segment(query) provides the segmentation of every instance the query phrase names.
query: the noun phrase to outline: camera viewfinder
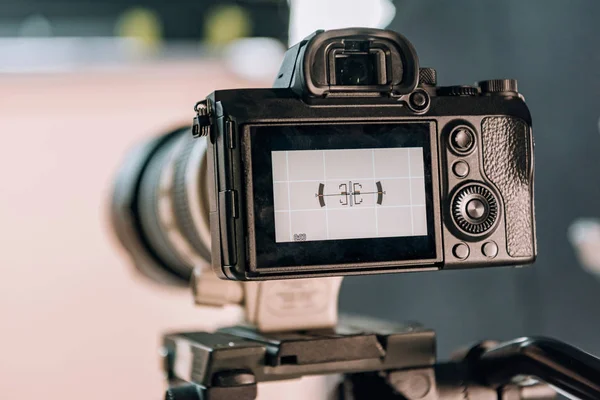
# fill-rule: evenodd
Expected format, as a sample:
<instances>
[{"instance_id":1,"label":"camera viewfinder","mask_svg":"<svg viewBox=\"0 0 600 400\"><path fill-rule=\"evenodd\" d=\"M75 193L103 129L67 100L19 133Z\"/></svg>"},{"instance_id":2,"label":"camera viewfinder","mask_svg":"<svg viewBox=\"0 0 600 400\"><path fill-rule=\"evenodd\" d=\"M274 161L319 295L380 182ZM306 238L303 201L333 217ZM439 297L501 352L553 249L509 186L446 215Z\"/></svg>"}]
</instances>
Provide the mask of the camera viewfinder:
<instances>
[{"instance_id":1,"label":"camera viewfinder","mask_svg":"<svg viewBox=\"0 0 600 400\"><path fill-rule=\"evenodd\" d=\"M337 47L331 50L331 54L329 60L335 65L330 65L330 84L338 86L357 86L382 85L387 84L386 63L386 57L384 51L380 48L372 47L369 41L350 40L344 42L344 48Z\"/></svg>"}]
</instances>

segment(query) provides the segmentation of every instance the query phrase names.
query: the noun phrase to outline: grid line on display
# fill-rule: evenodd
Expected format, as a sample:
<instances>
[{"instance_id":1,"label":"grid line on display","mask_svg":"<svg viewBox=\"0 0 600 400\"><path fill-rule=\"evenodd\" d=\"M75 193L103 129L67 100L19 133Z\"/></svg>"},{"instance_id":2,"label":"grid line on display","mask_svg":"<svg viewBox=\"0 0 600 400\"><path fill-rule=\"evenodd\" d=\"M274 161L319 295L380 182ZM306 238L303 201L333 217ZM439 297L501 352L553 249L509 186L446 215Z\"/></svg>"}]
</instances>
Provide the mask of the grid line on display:
<instances>
[{"instance_id":1,"label":"grid line on display","mask_svg":"<svg viewBox=\"0 0 600 400\"><path fill-rule=\"evenodd\" d=\"M373 207L375 211L374 210L375 218L376 236L379 237L379 229L378 216L378 212L377 207ZM375 172L375 152L373 148L371 151L372 161L372 165L373 179L375 180L376 173Z\"/></svg>"},{"instance_id":2,"label":"grid line on display","mask_svg":"<svg viewBox=\"0 0 600 400\"><path fill-rule=\"evenodd\" d=\"M407 205L387 206L383 206L371 207L367 206L361 207L361 210L374 209L385 209L404 208L425 207L425 204L414 204L412 205ZM293 210L290 209L286 210L276 210L275 213L280 212L294 212L315 211L324 211L321 209L301 209ZM352 211L352 208L336 208L335 211Z\"/></svg>"},{"instance_id":3,"label":"grid line on display","mask_svg":"<svg viewBox=\"0 0 600 400\"><path fill-rule=\"evenodd\" d=\"M289 177L290 179L289 172L289 162L288 151L285 152L286 160L286 176L288 180L287 184L288 200L288 211L289 233L289 240L292 241L293 239L292 229L291 210L291 197L290 188Z\"/></svg>"},{"instance_id":4,"label":"grid line on display","mask_svg":"<svg viewBox=\"0 0 600 400\"><path fill-rule=\"evenodd\" d=\"M326 226L326 236L328 240L329 238L329 224L328 207L326 204L325 206ZM327 181L326 176L326 165L325 154L326 154L323 150L322 154L323 162L323 175L324 181Z\"/></svg>"},{"instance_id":5,"label":"grid line on display","mask_svg":"<svg viewBox=\"0 0 600 400\"><path fill-rule=\"evenodd\" d=\"M398 176L394 177L383 177L377 178L373 177L351 178L338 178L330 179L335 181L344 180L353 180L351 181L360 180L371 180L375 179L382 180L394 180L403 179L420 178L424 178L424 176ZM281 183L303 183L316 182L320 182L323 180L288 180L284 181L273 181L274 184Z\"/></svg>"},{"instance_id":6,"label":"grid line on display","mask_svg":"<svg viewBox=\"0 0 600 400\"><path fill-rule=\"evenodd\" d=\"M411 163L410 150L407 151L408 160L409 180L409 199L411 210L410 209L411 223L411 234L414 235L414 219L413 215L414 213L412 201L412 184L411 167Z\"/></svg>"}]
</instances>

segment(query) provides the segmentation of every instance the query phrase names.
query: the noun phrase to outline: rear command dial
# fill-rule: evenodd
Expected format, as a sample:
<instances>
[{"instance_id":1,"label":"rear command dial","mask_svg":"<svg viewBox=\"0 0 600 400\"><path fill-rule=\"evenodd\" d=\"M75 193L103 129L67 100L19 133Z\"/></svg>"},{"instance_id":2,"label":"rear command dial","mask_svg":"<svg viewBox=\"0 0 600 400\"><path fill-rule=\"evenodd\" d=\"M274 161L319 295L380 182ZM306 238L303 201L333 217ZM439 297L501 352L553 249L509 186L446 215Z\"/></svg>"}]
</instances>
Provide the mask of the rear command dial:
<instances>
[{"instance_id":1,"label":"rear command dial","mask_svg":"<svg viewBox=\"0 0 600 400\"><path fill-rule=\"evenodd\" d=\"M452 200L452 216L455 224L459 230L468 235L473 236L480 236L489 232L494 226L498 218L498 203L495 195L488 189L482 185L474 184L470 184L457 191Z\"/></svg>"}]
</instances>

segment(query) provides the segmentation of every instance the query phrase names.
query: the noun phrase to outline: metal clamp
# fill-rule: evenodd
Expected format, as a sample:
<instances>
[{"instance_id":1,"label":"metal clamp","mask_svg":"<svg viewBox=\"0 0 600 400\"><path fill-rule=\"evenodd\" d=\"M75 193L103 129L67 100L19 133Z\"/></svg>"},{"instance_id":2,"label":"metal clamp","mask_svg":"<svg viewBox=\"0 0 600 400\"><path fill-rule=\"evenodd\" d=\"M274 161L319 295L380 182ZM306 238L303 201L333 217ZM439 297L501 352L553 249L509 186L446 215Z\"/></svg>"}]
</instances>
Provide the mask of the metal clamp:
<instances>
[{"instance_id":1,"label":"metal clamp","mask_svg":"<svg viewBox=\"0 0 600 400\"><path fill-rule=\"evenodd\" d=\"M211 115L207 100L203 100L196 103L193 110L197 113L193 120L192 129L192 134L194 138L209 136L211 129L212 122L211 119Z\"/></svg>"}]
</instances>

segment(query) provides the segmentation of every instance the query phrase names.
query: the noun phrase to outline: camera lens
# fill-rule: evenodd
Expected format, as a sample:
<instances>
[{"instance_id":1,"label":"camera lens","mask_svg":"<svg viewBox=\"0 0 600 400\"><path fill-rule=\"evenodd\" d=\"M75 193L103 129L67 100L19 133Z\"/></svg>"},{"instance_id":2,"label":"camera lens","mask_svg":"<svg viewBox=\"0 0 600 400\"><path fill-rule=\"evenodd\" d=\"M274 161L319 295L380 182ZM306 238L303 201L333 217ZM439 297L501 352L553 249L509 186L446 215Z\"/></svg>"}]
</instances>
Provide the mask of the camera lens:
<instances>
[{"instance_id":1,"label":"camera lens","mask_svg":"<svg viewBox=\"0 0 600 400\"><path fill-rule=\"evenodd\" d=\"M119 239L132 256L136 267L147 276L162 282L186 284L190 280L195 264L210 261L210 231L208 217L208 203L206 187L207 162L206 157L206 140L193 140L190 130L186 128L171 133L151 142L140 145L128 158L118 176L113 197L113 225Z\"/></svg>"},{"instance_id":2,"label":"camera lens","mask_svg":"<svg viewBox=\"0 0 600 400\"><path fill-rule=\"evenodd\" d=\"M375 64L375 58L373 54L343 54L336 57L335 63L336 75L336 84L344 86L359 85L376 85Z\"/></svg>"}]
</instances>

